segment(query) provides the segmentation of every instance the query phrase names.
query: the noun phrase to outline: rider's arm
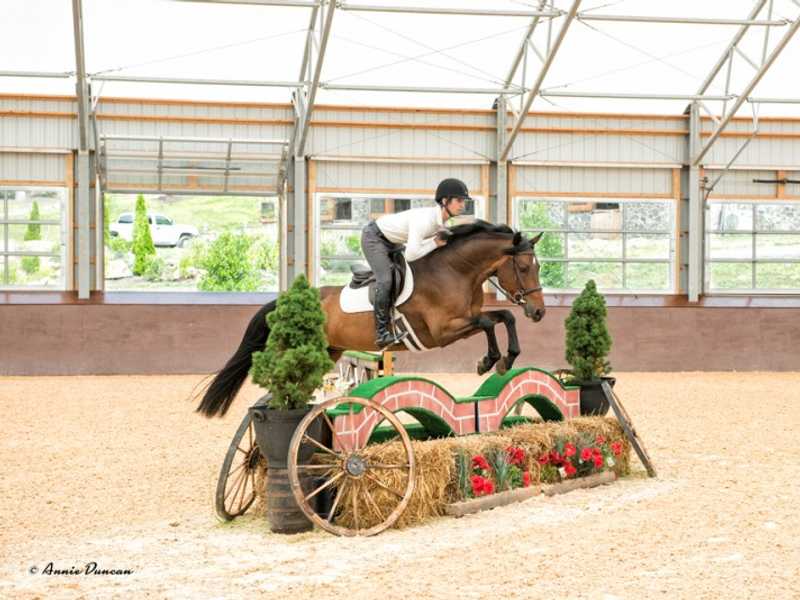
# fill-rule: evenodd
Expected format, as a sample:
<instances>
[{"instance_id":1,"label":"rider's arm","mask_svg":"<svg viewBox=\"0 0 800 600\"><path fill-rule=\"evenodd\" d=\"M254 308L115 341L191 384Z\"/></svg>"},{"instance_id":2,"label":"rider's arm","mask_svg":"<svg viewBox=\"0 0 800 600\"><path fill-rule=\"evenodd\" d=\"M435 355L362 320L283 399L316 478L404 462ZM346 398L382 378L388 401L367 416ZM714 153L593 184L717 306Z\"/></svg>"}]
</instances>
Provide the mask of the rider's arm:
<instances>
[{"instance_id":1,"label":"rider's arm","mask_svg":"<svg viewBox=\"0 0 800 600\"><path fill-rule=\"evenodd\" d=\"M430 224L416 220L412 220L409 226L408 240L406 245L405 254L405 259L409 262L419 259L436 249L437 245L434 237L427 237L430 233Z\"/></svg>"}]
</instances>

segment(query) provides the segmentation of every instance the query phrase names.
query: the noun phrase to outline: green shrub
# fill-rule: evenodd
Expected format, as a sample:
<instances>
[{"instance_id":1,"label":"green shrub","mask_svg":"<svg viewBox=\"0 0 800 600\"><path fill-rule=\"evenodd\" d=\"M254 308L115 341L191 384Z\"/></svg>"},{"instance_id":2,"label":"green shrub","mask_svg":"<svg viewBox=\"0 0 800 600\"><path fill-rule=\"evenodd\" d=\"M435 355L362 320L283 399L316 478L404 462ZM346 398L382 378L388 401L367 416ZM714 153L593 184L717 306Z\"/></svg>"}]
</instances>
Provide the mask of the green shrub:
<instances>
[{"instance_id":1,"label":"green shrub","mask_svg":"<svg viewBox=\"0 0 800 600\"><path fill-rule=\"evenodd\" d=\"M162 279L166 269L166 264L163 258L151 255L146 257L145 262L145 266L142 275L147 281L158 281Z\"/></svg>"},{"instance_id":2,"label":"green shrub","mask_svg":"<svg viewBox=\"0 0 800 600\"><path fill-rule=\"evenodd\" d=\"M40 268L40 258L37 256L27 256L22 258L22 269L28 274L36 273ZM37 223L28 223L24 236L24 241L32 241L41 240L41 224ZM41 217L37 201L34 201L29 216L29 221L39 221Z\"/></svg>"},{"instance_id":3,"label":"green shrub","mask_svg":"<svg viewBox=\"0 0 800 600\"><path fill-rule=\"evenodd\" d=\"M28 274L33 274L39 271L40 267L40 257L36 256L23 256L21 262L23 271Z\"/></svg>"},{"instance_id":4,"label":"green shrub","mask_svg":"<svg viewBox=\"0 0 800 600\"><path fill-rule=\"evenodd\" d=\"M562 237L558 234L545 232L542 238L536 245L536 253L540 260L540 282L545 288L560 289L566 288L566 264L561 262L547 262L546 258L564 258L564 243ZM522 229L546 230L551 229L557 229L562 226L553 222L548 213L548 205L544 203L530 203L525 206L525 211L519 216Z\"/></svg>"},{"instance_id":5,"label":"green shrub","mask_svg":"<svg viewBox=\"0 0 800 600\"><path fill-rule=\"evenodd\" d=\"M121 257L130 252L133 244L118 236L116 237L111 237L107 238L107 246L111 252L117 258Z\"/></svg>"},{"instance_id":6,"label":"green shrub","mask_svg":"<svg viewBox=\"0 0 800 600\"><path fill-rule=\"evenodd\" d=\"M275 310L266 316L270 331L264 352L253 352L251 373L254 383L272 392L271 408L288 410L305 407L312 398L314 390L322 386L323 375L335 366L327 351L328 344L324 331L325 316L321 308L319 291L311 287L303 274L295 279L290 288L279 296Z\"/></svg>"},{"instance_id":7,"label":"green shrub","mask_svg":"<svg viewBox=\"0 0 800 600\"><path fill-rule=\"evenodd\" d=\"M589 280L581 294L574 301L569 315L565 321L566 331L566 360L572 367L572 375L579 381L591 381L611 372L611 366L606 359L612 344L611 338L606 325L607 310L604 297L597 290L594 280Z\"/></svg>"},{"instance_id":8,"label":"green shrub","mask_svg":"<svg viewBox=\"0 0 800 600\"><path fill-rule=\"evenodd\" d=\"M108 194L103 194L103 223L104 227L103 232L103 240L108 240L111 238L110 233L110 200Z\"/></svg>"},{"instance_id":9,"label":"green shrub","mask_svg":"<svg viewBox=\"0 0 800 600\"><path fill-rule=\"evenodd\" d=\"M271 272L277 272L279 268L279 251L278 246L271 238L262 237L257 239L253 245L252 252L254 265L257 270Z\"/></svg>"},{"instance_id":10,"label":"green shrub","mask_svg":"<svg viewBox=\"0 0 800 600\"><path fill-rule=\"evenodd\" d=\"M244 292L255 291L259 288L260 279L250 260L250 252L253 242L252 238L244 234L237 234L230 232L226 232L221 235L211 244L200 265L205 271L198 285L199 289L203 291L233 291Z\"/></svg>"},{"instance_id":11,"label":"green shrub","mask_svg":"<svg viewBox=\"0 0 800 600\"><path fill-rule=\"evenodd\" d=\"M146 268L148 256L154 256L156 252L148 222L144 196L140 194L137 198L133 231L133 238L132 249L134 256L134 265L132 270L134 275L142 275Z\"/></svg>"},{"instance_id":12,"label":"green shrub","mask_svg":"<svg viewBox=\"0 0 800 600\"><path fill-rule=\"evenodd\" d=\"M179 279L188 279L192 277L192 270L194 267L192 257L190 254L185 254L180 258L178 268Z\"/></svg>"},{"instance_id":13,"label":"green shrub","mask_svg":"<svg viewBox=\"0 0 800 600\"><path fill-rule=\"evenodd\" d=\"M357 255L361 255L361 240L360 235L355 234L347 237L345 241L347 247L351 254Z\"/></svg>"},{"instance_id":14,"label":"green shrub","mask_svg":"<svg viewBox=\"0 0 800 600\"><path fill-rule=\"evenodd\" d=\"M321 266L323 270L330 271L335 263L328 257L337 255L337 246L334 240L323 240L320 245Z\"/></svg>"}]
</instances>

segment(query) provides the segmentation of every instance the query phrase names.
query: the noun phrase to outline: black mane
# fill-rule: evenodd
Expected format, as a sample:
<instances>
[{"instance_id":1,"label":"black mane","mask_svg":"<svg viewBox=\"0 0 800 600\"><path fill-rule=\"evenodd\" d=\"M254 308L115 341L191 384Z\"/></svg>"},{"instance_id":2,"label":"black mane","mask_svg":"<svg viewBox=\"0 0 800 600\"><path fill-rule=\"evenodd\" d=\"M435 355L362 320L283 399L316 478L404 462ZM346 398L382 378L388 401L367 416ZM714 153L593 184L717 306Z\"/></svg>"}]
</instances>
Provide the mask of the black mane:
<instances>
[{"instance_id":1,"label":"black mane","mask_svg":"<svg viewBox=\"0 0 800 600\"><path fill-rule=\"evenodd\" d=\"M449 229L451 236L447 244L464 239L479 233L494 233L513 234L514 230L508 226L503 224L498 225L478 219L473 222L457 225Z\"/></svg>"}]
</instances>

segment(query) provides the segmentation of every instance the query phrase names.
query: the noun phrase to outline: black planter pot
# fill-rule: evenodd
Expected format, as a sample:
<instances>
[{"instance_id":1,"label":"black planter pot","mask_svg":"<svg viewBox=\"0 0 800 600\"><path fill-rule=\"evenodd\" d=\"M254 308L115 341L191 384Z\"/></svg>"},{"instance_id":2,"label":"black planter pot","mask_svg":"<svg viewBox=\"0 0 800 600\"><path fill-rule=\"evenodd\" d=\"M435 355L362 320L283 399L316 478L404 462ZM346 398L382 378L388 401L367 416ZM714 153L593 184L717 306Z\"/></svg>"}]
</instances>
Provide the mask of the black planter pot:
<instances>
[{"instance_id":1,"label":"black planter pot","mask_svg":"<svg viewBox=\"0 0 800 600\"><path fill-rule=\"evenodd\" d=\"M299 423L311 409L311 407L291 410L272 409L262 403L250 408L257 443L262 454L267 458L268 464L267 491L267 517L272 532L279 533L298 533L311 530L313 526L298 506L292 493L288 475L287 462L290 442ZM305 464L310 460L315 449L307 443L301 447L298 464ZM321 424L318 419L314 421L308 431L310 436L318 440ZM307 477L305 482L301 477L301 487L306 488L312 484L311 477Z\"/></svg>"},{"instance_id":2,"label":"black planter pot","mask_svg":"<svg viewBox=\"0 0 800 600\"><path fill-rule=\"evenodd\" d=\"M575 382L581 386L580 393L580 414L583 416L602 416L606 415L610 407L601 386L602 381L607 381L613 389L616 381L615 377L603 377L600 379L587 382Z\"/></svg>"}]
</instances>

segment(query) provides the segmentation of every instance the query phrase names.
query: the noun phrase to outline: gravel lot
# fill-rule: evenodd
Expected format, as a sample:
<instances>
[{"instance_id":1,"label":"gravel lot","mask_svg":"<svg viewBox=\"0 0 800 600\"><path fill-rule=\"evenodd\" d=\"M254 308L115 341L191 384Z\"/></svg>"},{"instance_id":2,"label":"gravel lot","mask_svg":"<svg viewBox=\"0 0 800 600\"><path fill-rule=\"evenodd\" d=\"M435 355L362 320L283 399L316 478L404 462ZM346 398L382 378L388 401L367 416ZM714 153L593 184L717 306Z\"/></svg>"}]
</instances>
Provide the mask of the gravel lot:
<instances>
[{"instance_id":1,"label":"gravel lot","mask_svg":"<svg viewBox=\"0 0 800 600\"><path fill-rule=\"evenodd\" d=\"M800 481L796 442L800 426L800 373L617 373L617 387L659 471L659 479L647 479L637 462L633 476L614 484L548 499L542 498L460 519L441 519L407 530L392 530L370 539L342 539L318 531L288 538L270 534L264 522L248 515L226 525L214 518L212 499L217 473L230 439L247 406L260 395L257 387L246 387L225 419L206 420L194 414L189 395L202 376L0 378L3 435L0 444L2 515L0 523L0 597L7 598L344 598L566 598L611 600L617 598L800 598ZM51 561L55 569L83 568L91 560L102 570L132 569L131 575L48 575L41 573ZM474 391L479 379L474 375L426 374L459 395Z\"/></svg>"}]
</instances>

